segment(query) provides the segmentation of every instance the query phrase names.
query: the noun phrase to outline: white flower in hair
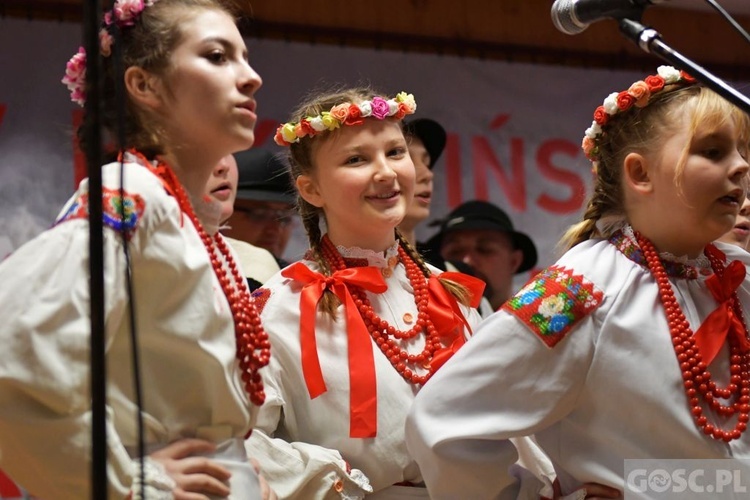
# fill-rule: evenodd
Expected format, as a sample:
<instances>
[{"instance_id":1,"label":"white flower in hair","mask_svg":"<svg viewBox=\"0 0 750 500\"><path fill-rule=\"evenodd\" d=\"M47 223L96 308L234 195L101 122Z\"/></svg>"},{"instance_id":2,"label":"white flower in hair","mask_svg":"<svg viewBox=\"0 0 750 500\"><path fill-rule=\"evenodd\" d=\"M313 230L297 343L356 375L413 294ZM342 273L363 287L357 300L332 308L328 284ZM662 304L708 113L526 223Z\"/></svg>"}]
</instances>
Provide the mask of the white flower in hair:
<instances>
[{"instance_id":1,"label":"white flower in hair","mask_svg":"<svg viewBox=\"0 0 750 500\"><path fill-rule=\"evenodd\" d=\"M369 100L365 100L358 103L350 102L345 102L335 105L328 111L322 111L319 115L302 118L299 122L293 121L280 124L274 137L274 141L281 146L288 146L305 137L312 137L323 132L335 130L344 125L348 126L361 124L365 118L373 118L381 120L391 117L400 120L405 116L413 114L416 109L416 102L412 94L400 92L394 98L386 100L383 96L376 96Z\"/></svg>"},{"instance_id":2,"label":"white flower in hair","mask_svg":"<svg viewBox=\"0 0 750 500\"><path fill-rule=\"evenodd\" d=\"M662 65L657 68L657 74L663 78L664 78L665 84L671 84L675 83L680 80L681 74L679 70L671 66Z\"/></svg>"},{"instance_id":3,"label":"white flower in hair","mask_svg":"<svg viewBox=\"0 0 750 500\"><path fill-rule=\"evenodd\" d=\"M616 113L618 110L617 102L617 98L619 94L618 92L614 92L610 94L605 99L603 103L603 108L604 106L606 112L611 115Z\"/></svg>"},{"instance_id":4,"label":"white flower in hair","mask_svg":"<svg viewBox=\"0 0 750 500\"><path fill-rule=\"evenodd\" d=\"M633 108L638 109L647 106L653 96L663 91L666 85L682 84L687 85L696 83L695 79L688 74L670 66L659 66L657 75L651 75L632 84L627 90L610 93L604 101L594 112L592 125L586 129L582 143L582 148L587 158L591 160L594 173L598 172L599 162L601 155L601 145L604 129L612 117L620 113L627 112Z\"/></svg>"},{"instance_id":5,"label":"white flower in hair","mask_svg":"<svg viewBox=\"0 0 750 500\"><path fill-rule=\"evenodd\" d=\"M327 129L321 117L320 116L310 117L309 122L311 126L315 131L320 132L321 132Z\"/></svg>"},{"instance_id":6,"label":"white flower in hair","mask_svg":"<svg viewBox=\"0 0 750 500\"><path fill-rule=\"evenodd\" d=\"M602 129L600 125L594 121L592 121L592 126L585 130L585 136L593 139L594 138L598 135L602 133Z\"/></svg>"},{"instance_id":7,"label":"white flower in hair","mask_svg":"<svg viewBox=\"0 0 750 500\"><path fill-rule=\"evenodd\" d=\"M360 110L362 118L370 117L372 114L372 105L371 101L367 100L367 101L360 102L358 106Z\"/></svg>"},{"instance_id":8,"label":"white flower in hair","mask_svg":"<svg viewBox=\"0 0 750 500\"><path fill-rule=\"evenodd\" d=\"M397 102L393 99L386 100L389 107L389 111L388 115L391 116L395 114L398 110L399 106Z\"/></svg>"}]
</instances>

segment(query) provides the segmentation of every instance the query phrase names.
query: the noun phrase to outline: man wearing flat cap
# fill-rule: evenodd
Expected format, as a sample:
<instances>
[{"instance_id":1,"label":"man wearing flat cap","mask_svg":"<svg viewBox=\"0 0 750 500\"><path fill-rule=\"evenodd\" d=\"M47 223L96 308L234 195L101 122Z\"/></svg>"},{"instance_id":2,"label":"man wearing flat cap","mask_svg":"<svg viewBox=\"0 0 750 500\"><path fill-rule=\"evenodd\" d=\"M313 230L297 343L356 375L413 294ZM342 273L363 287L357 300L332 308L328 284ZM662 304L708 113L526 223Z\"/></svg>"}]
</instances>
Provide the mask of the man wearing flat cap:
<instances>
[{"instance_id":1,"label":"man wearing flat cap","mask_svg":"<svg viewBox=\"0 0 750 500\"><path fill-rule=\"evenodd\" d=\"M238 167L239 177L233 215L228 222L230 229L225 231L226 235L268 250L276 259L283 269L287 264L282 257L291 235L296 214L295 206L296 196L288 171L278 156L267 150L261 149L250 149L234 154Z\"/></svg>"},{"instance_id":2,"label":"man wearing flat cap","mask_svg":"<svg viewBox=\"0 0 750 500\"><path fill-rule=\"evenodd\" d=\"M428 245L437 250L442 257L447 260L464 262L476 270L485 280L490 291L490 302L495 311L513 295L513 275L532 269L537 261L537 250L532 240L525 234L516 230L508 215L496 205L485 201L475 200L463 203L450 212L440 223L440 231L429 240Z\"/></svg>"}]
</instances>

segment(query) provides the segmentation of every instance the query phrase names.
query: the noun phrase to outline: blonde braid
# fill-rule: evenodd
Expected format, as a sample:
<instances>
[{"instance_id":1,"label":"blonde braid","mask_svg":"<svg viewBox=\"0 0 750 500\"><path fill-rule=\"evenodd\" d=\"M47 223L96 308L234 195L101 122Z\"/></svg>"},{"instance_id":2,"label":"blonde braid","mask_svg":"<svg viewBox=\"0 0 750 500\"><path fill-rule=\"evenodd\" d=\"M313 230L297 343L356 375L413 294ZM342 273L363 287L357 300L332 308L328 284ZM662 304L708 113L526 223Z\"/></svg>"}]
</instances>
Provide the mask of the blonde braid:
<instances>
[{"instance_id":1,"label":"blonde braid","mask_svg":"<svg viewBox=\"0 0 750 500\"><path fill-rule=\"evenodd\" d=\"M599 194L599 190L597 190L589 201L583 216L583 220L571 226L563 235L558 245L563 252L566 251L582 242L592 238L596 233L596 224L602 215L601 209L602 205Z\"/></svg>"},{"instance_id":2,"label":"blonde braid","mask_svg":"<svg viewBox=\"0 0 750 500\"><path fill-rule=\"evenodd\" d=\"M310 258L318 264L321 274L328 276L332 276L332 270L328 262L323 256L321 245L322 236L319 224L319 209L308 203L300 197L298 197L298 209L308 237L310 248ZM330 290L326 289L319 303L319 309L330 316L335 321L337 317L336 311L341 302L335 294Z\"/></svg>"},{"instance_id":3,"label":"blonde braid","mask_svg":"<svg viewBox=\"0 0 750 500\"><path fill-rule=\"evenodd\" d=\"M416 250L396 227L395 232L399 244L419 267L422 271L425 277L429 278L432 274L424 260L417 250ZM455 297L458 302L465 306L469 306L470 302L470 295L468 289L463 285L451 280L442 277L438 274L438 279L443 286L449 293Z\"/></svg>"}]
</instances>

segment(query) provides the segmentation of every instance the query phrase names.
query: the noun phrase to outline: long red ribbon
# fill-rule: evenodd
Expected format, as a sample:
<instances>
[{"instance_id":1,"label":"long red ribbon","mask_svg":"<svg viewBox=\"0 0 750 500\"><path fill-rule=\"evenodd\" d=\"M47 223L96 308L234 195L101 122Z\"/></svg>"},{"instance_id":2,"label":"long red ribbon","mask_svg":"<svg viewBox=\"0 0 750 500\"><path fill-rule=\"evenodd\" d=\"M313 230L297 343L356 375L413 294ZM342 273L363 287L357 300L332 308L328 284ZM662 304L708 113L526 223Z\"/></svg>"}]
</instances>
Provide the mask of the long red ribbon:
<instances>
[{"instance_id":1,"label":"long red ribbon","mask_svg":"<svg viewBox=\"0 0 750 500\"><path fill-rule=\"evenodd\" d=\"M315 322L318 303L326 289L330 289L341 301L344 305L347 323L349 376L350 382L350 437L361 438L375 437L377 430L377 389L372 341L365 324L348 289L347 284L354 285L374 293L384 293L388 288L379 269L370 266L349 268L335 272L329 277L311 270L300 261L282 271L282 276L295 280L303 285L300 298L300 342L303 373L311 400L327 391L323 377L318 354L315 332Z\"/></svg>"},{"instance_id":2,"label":"long red ribbon","mask_svg":"<svg viewBox=\"0 0 750 500\"><path fill-rule=\"evenodd\" d=\"M428 282L428 297L427 312L438 331L445 335L463 323L471 331L470 327L460 309L456 298L449 294L438 278L445 278L460 284L466 288L470 296L470 305L476 309L479 305L485 285L483 280L458 272L445 272L439 275L431 275Z\"/></svg>"},{"instance_id":3,"label":"long red ribbon","mask_svg":"<svg viewBox=\"0 0 750 500\"><path fill-rule=\"evenodd\" d=\"M470 305L475 308L479 306L484 288L485 282L477 278L458 272L445 272L439 275L431 275L428 282L428 294L427 313L440 336L449 341L449 345L434 352L430 363L433 373L438 369L464 344L466 339L462 333L463 325L471 333L472 329L462 312L455 297L449 294L438 278L445 278L460 284L466 288L470 296Z\"/></svg>"},{"instance_id":4,"label":"long red ribbon","mask_svg":"<svg viewBox=\"0 0 750 500\"><path fill-rule=\"evenodd\" d=\"M706 284L709 290L719 305L704 321L693 337L704 362L709 365L718 353L730 333L735 337L742 352L747 352L750 348L750 343L746 336L745 327L734 311L732 298L739 285L743 282L746 272L744 264L739 261L732 261L724 271L723 276L719 277L716 273L706 279Z\"/></svg>"}]
</instances>

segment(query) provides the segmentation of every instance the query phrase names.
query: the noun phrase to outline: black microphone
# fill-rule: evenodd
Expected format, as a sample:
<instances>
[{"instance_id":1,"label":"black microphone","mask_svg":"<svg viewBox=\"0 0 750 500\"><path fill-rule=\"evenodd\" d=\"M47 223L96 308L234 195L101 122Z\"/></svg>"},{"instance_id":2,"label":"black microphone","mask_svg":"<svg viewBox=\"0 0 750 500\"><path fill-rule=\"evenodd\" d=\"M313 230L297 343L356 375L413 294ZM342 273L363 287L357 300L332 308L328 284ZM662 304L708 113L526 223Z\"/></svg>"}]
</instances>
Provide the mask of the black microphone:
<instances>
[{"instance_id":1,"label":"black microphone","mask_svg":"<svg viewBox=\"0 0 750 500\"><path fill-rule=\"evenodd\" d=\"M552 6L551 15L553 23L558 30L569 35L574 35L582 32L592 23L605 18L621 19L626 18L634 18L639 19L644 9L649 5L660 3L667 0L556 0Z\"/></svg>"}]
</instances>

